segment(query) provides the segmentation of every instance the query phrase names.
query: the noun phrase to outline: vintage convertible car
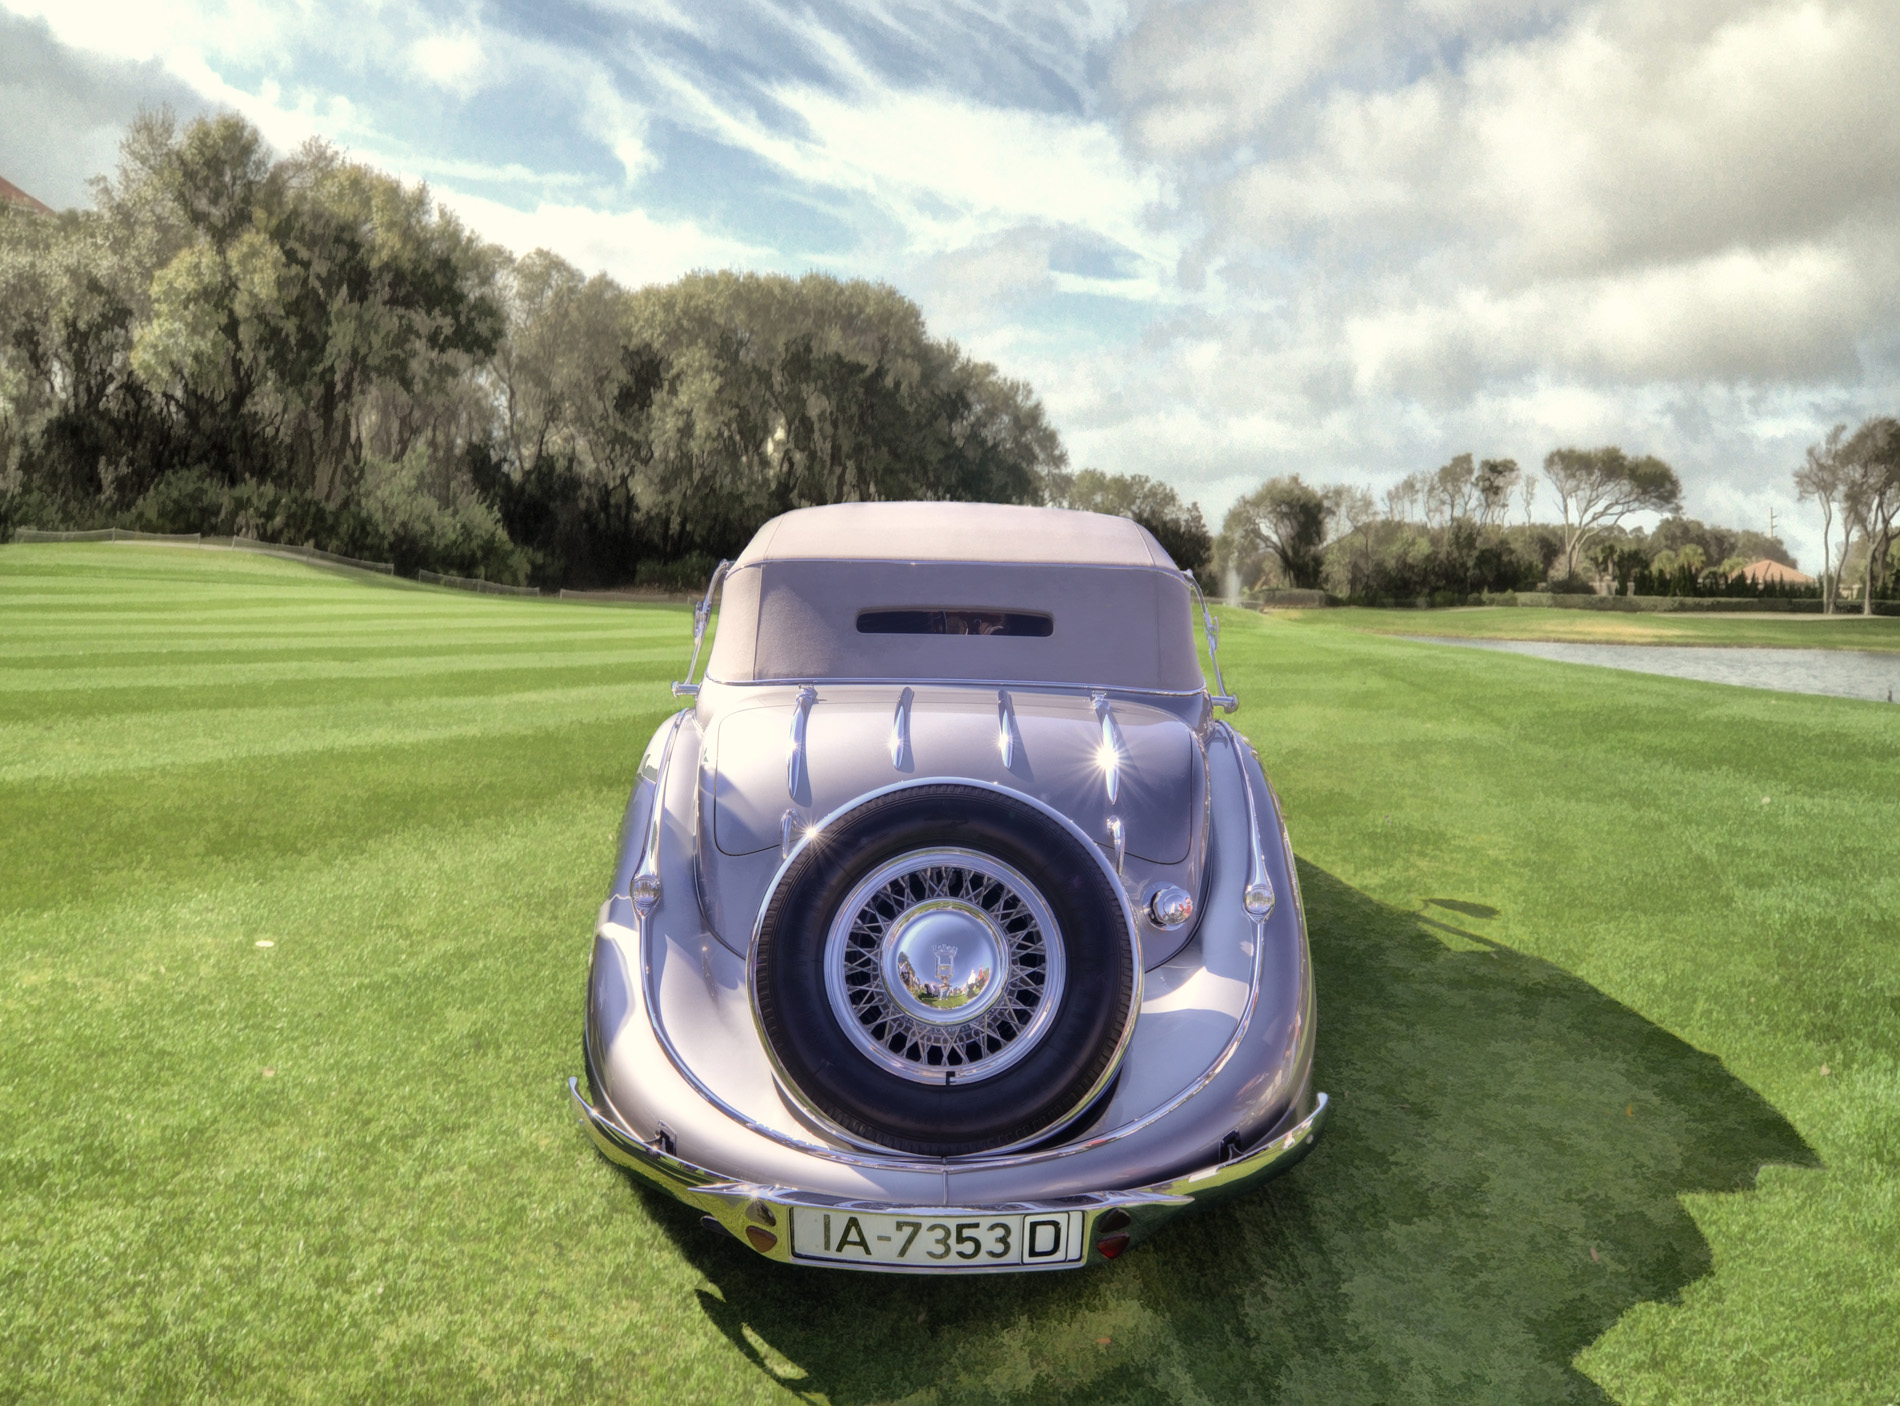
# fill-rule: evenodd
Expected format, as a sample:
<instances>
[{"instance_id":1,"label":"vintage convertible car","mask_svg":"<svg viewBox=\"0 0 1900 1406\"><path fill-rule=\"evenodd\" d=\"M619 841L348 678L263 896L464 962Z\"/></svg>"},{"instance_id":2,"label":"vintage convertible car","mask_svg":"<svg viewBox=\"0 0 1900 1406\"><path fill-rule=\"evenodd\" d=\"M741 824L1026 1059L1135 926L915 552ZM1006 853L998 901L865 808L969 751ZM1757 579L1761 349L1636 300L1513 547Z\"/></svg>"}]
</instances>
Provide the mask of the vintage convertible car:
<instances>
[{"instance_id":1,"label":"vintage convertible car","mask_svg":"<svg viewBox=\"0 0 1900 1406\"><path fill-rule=\"evenodd\" d=\"M1196 655L1193 579L1131 520L1059 509L893 502L796 510L766 524L736 561L721 566L696 613L685 708L648 744L625 819L619 866L593 942L583 1046L588 1088L569 1081L577 1114L604 1154L704 1212L706 1223L775 1260L889 1271L972 1272L1066 1268L1113 1258L1175 1212L1282 1172L1313 1144L1328 1101L1312 1089L1314 996L1299 888L1278 801L1246 740L1214 714L1235 700L1207 690ZM690 682L721 583L721 615L703 684ZM1218 688L1217 625L1200 603Z\"/></svg>"}]
</instances>

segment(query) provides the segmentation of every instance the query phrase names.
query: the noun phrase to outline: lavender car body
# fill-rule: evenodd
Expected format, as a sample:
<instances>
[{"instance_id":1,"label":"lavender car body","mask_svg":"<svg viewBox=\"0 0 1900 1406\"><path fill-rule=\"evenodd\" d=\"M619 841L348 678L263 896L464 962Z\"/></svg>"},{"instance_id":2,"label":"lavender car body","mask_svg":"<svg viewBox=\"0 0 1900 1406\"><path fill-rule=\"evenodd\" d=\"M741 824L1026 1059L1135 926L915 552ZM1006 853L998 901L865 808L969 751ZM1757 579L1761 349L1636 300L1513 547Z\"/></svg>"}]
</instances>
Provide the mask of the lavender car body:
<instances>
[{"instance_id":1,"label":"lavender car body","mask_svg":"<svg viewBox=\"0 0 1900 1406\"><path fill-rule=\"evenodd\" d=\"M1176 1212L1283 1172L1313 1144L1328 1104L1312 1087L1314 1000L1304 916L1281 807L1247 741L1216 714L1235 702L1206 689L1195 650L1193 582L1137 524L1095 514L983 505L861 504L796 511L773 521L716 577L696 618L694 666L716 592L724 592L705 681L674 686L692 701L649 742L628 807L614 890L598 916L585 1020L585 1080L570 1083L577 1114L603 1153L703 1212L708 1221L771 1260L897 1272L989 1272L1068 1268L1113 1258ZM1201 606L1211 655L1217 631Z\"/></svg>"}]
</instances>

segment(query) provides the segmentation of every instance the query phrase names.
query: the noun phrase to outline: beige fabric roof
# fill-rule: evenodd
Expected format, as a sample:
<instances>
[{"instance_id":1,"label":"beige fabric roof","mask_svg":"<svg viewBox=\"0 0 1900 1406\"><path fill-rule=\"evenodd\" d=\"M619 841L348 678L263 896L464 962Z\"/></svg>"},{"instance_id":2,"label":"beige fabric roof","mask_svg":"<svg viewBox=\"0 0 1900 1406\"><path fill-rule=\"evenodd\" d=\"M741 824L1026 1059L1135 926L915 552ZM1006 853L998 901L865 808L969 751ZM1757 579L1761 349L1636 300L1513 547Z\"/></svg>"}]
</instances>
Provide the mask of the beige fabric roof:
<instances>
[{"instance_id":1,"label":"beige fabric roof","mask_svg":"<svg viewBox=\"0 0 1900 1406\"><path fill-rule=\"evenodd\" d=\"M813 560L939 561L1132 566L1175 568L1171 558L1147 530L1127 518L1059 509L989 504L929 502L850 503L796 510L765 523L735 562L742 567L766 561Z\"/></svg>"}]
</instances>

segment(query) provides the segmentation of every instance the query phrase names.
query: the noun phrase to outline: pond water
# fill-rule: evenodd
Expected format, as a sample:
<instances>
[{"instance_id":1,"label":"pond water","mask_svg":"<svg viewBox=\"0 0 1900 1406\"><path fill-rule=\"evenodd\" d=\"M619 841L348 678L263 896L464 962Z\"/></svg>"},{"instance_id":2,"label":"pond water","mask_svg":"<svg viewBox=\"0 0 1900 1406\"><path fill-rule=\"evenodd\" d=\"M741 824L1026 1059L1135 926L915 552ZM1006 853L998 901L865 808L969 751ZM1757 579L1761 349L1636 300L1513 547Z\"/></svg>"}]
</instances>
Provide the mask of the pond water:
<instances>
[{"instance_id":1,"label":"pond water","mask_svg":"<svg viewBox=\"0 0 1900 1406\"><path fill-rule=\"evenodd\" d=\"M1547 659L1767 689L1885 701L1900 699L1900 653L1804 648L1610 644L1410 635L1405 638L1432 643L1524 654Z\"/></svg>"}]
</instances>

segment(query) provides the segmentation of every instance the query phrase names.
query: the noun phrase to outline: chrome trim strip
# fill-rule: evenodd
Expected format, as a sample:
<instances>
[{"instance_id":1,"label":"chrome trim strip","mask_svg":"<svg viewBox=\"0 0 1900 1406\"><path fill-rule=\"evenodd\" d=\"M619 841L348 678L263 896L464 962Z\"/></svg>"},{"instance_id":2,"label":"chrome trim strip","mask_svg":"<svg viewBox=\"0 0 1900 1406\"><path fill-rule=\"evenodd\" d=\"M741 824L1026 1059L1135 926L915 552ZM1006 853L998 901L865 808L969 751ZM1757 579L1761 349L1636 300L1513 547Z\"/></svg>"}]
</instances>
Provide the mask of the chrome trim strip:
<instances>
[{"instance_id":1,"label":"chrome trim strip","mask_svg":"<svg viewBox=\"0 0 1900 1406\"><path fill-rule=\"evenodd\" d=\"M999 749L1002 765L1005 770L1013 770L1018 730L1011 697L1007 689L998 689L998 705Z\"/></svg>"},{"instance_id":2,"label":"chrome trim strip","mask_svg":"<svg viewBox=\"0 0 1900 1406\"><path fill-rule=\"evenodd\" d=\"M1240 749L1244 740L1226 724L1221 724L1232 735L1236 764L1239 769L1248 810L1251 850L1249 879L1242 895L1243 907L1255 923L1257 946L1264 936L1264 925L1274 909L1276 896L1265 866L1264 852L1256 800Z\"/></svg>"},{"instance_id":3,"label":"chrome trim strip","mask_svg":"<svg viewBox=\"0 0 1900 1406\"><path fill-rule=\"evenodd\" d=\"M1117 803L1121 767L1127 754L1125 744L1108 698L1104 692L1096 691L1091 694L1091 704L1100 725L1102 741L1098 760L1104 771L1107 802L1111 807Z\"/></svg>"},{"instance_id":4,"label":"chrome trim strip","mask_svg":"<svg viewBox=\"0 0 1900 1406\"><path fill-rule=\"evenodd\" d=\"M906 686L900 694L894 711L890 741L890 752L894 769L901 771L909 770L914 764L911 748L910 730L914 691Z\"/></svg>"},{"instance_id":5,"label":"chrome trim strip","mask_svg":"<svg viewBox=\"0 0 1900 1406\"><path fill-rule=\"evenodd\" d=\"M888 558L860 555L830 557L765 557L737 563L735 570L757 570L768 564L799 563L905 565L936 567L970 566L991 569L998 567L1020 566L1038 569L1098 570L1119 570L1153 572L1172 579L1182 575L1181 569L1173 565L1163 566L1157 564L1023 561L999 561L995 559L950 559Z\"/></svg>"},{"instance_id":6,"label":"chrome trim strip","mask_svg":"<svg viewBox=\"0 0 1900 1406\"><path fill-rule=\"evenodd\" d=\"M635 1167L667 1185L759 1201L778 1207L796 1205L876 1212L926 1208L933 1218L963 1212L1051 1213L1063 1210L1161 1205L1184 1206L1192 1204L1192 1196L1151 1187L1081 1193L1049 1201L1000 1202L982 1206L958 1205L922 1206L915 1202L894 1202L865 1198L838 1197L782 1185L744 1182L663 1152L625 1126L611 1106L594 1105L583 1091L578 1076L569 1076L568 1087L577 1120L598 1133L611 1160ZM1239 1162L1215 1165L1175 1180L1184 1181L1255 1161L1257 1152ZM1276 1142L1293 1138L1316 1119L1315 1115ZM1325 1094L1318 1095L1323 1112Z\"/></svg>"},{"instance_id":7,"label":"chrome trim strip","mask_svg":"<svg viewBox=\"0 0 1900 1406\"><path fill-rule=\"evenodd\" d=\"M829 685L848 686L887 686L906 682L920 686L991 689L1010 688L1021 690L1137 695L1171 698L1192 698L1206 696L1205 686L1188 689L1157 689L1116 684L1109 685L1060 681L1040 681L1017 678L974 678L865 676L861 677L827 676L824 681ZM808 678L787 676L739 681L727 680L708 674L705 681L729 688L762 687L784 687L806 683Z\"/></svg>"},{"instance_id":8,"label":"chrome trim strip","mask_svg":"<svg viewBox=\"0 0 1900 1406\"><path fill-rule=\"evenodd\" d=\"M814 688L808 684L800 688L796 698L792 721L787 768L788 793L795 804L799 803L799 795L807 780L806 741L809 714L817 696Z\"/></svg>"},{"instance_id":9,"label":"chrome trim strip","mask_svg":"<svg viewBox=\"0 0 1900 1406\"><path fill-rule=\"evenodd\" d=\"M685 681L672 683L672 691L675 696L684 697L696 696L700 686L691 681L697 669L705 633L712 611L712 601L732 565L730 560L722 560L710 578L704 599L694 607L694 648Z\"/></svg>"},{"instance_id":10,"label":"chrome trim strip","mask_svg":"<svg viewBox=\"0 0 1900 1406\"><path fill-rule=\"evenodd\" d=\"M644 927L661 898L662 888L659 870L660 835L664 809L663 780L669 770L675 739L690 710L683 710L673 716L655 773L655 791L649 814L641 860L629 885L628 897L635 910L644 941Z\"/></svg>"},{"instance_id":11,"label":"chrome trim strip","mask_svg":"<svg viewBox=\"0 0 1900 1406\"><path fill-rule=\"evenodd\" d=\"M1218 659L1219 621L1213 616L1193 570L1183 569L1180 574L1185 578L1192 588L1201 608L1210 663L1215 674L1217 692L1209 696L1211 704L1230 714L1238 710L1238 699L1227 692Z\"/></svg>"},{"instance_id":12,"label":"chrome trim strip","mask_svg":"<svg viewBox=\"0 0 1900 1406\"><path fill-rule=\"evenodd\" d=\"M676 1071L703 1099L747 1130L790 1149L846 1165L903 1170L936 1168L977 1171L1022 1166L1063 1158L1119 1141L1151 1126L1197 1096L1223 1071L1243 1042L1259 999L1266 944L1256 937L1253 968L1247 999L1235 1030L1225 1047L1198 1077L1163 1104L1136 1119L1082 1141L1025 1153L993 1153L967 1159L933 1159L851 1152L797 1138L763 1124L734 1107L709 1088L683 1060L666 1031L652 987L653 966L646 954L647 935L643 927L637 934L641 943L642 993L649 1024ZM965 781L1007 795L1043 810L1097 854L1101 853L1071 820L1031 797L1004 787ZM1258 821L1240 749L1245 740L1222 720L1214 725L1233 745L1249 801L1250 820ZM861 802L909 786L931 783L919 781L902 783L868 793L826 818L826 823ZM754 927L754 943L767 906L793 857L788 856L774 876ZM1139 943L1133 913L1118 880L1114 885L1129 922L1130 939ZM1109 1072L1117 1069L1135 1024L1131 1018ZM863 1146L858 1140L816 1118L826 1132L854 1145ZM1141 981L1138 945L1135 1008L1139 1008ZM799 844L801 849L818 835L822 825L808 832ZM777 1069L771 1046L760 1031L761 1045ZM1253 842L1257 854L1260 845L1256 824ZM753 1002L755 1029L759 1014ZM656 808L662 793L656 790Z\"/></svg>"},{"instance_id":13,"label":"chrome trim strip","mask_svg":"<svg viewBox=\"0 0 1900 1406\"><path fill-rule=\"evenodd\" d=\"M571 1100L581 1124L596 1134L595 1139L612 1160L639 1170L671 1190L721 1181L719 1174L665 1153L633 1132L610 1106L596 1106L581 1092L578 1076L569 1076L568 1085Z\"/></svg>"},{"instance_id":14,"label":"chrome trim strip","mask_svg":"<svg viewBox=\"0 0 1900 1406\"><path fill-rule=\"evenodd\" d=\"M1107 820L1107 827L1114 855L1114 867L1118 875L1123 872L1126 849L1126 839L1125 826L1121 817L1117 815L1110 815Z\"/></svg>"},{"instance_id":15,"label":"chrome trim strip","mask_svg":"<svg viewBox=\"0 0 1900 1406\"><path fill-rule=\"evenodd\" d=\"M1213 1165L1142 1190L1191 1199L1215 1192L1232 1192L1266 1172L1282 1170L1289 1164L1289 1154L1303 1155L1325 1124L1330 1104L1329 1095L1317 1091L1312 1113L1281 1135L1271 1138L1230 1161Z\"/></svg>"}]
</instances>

